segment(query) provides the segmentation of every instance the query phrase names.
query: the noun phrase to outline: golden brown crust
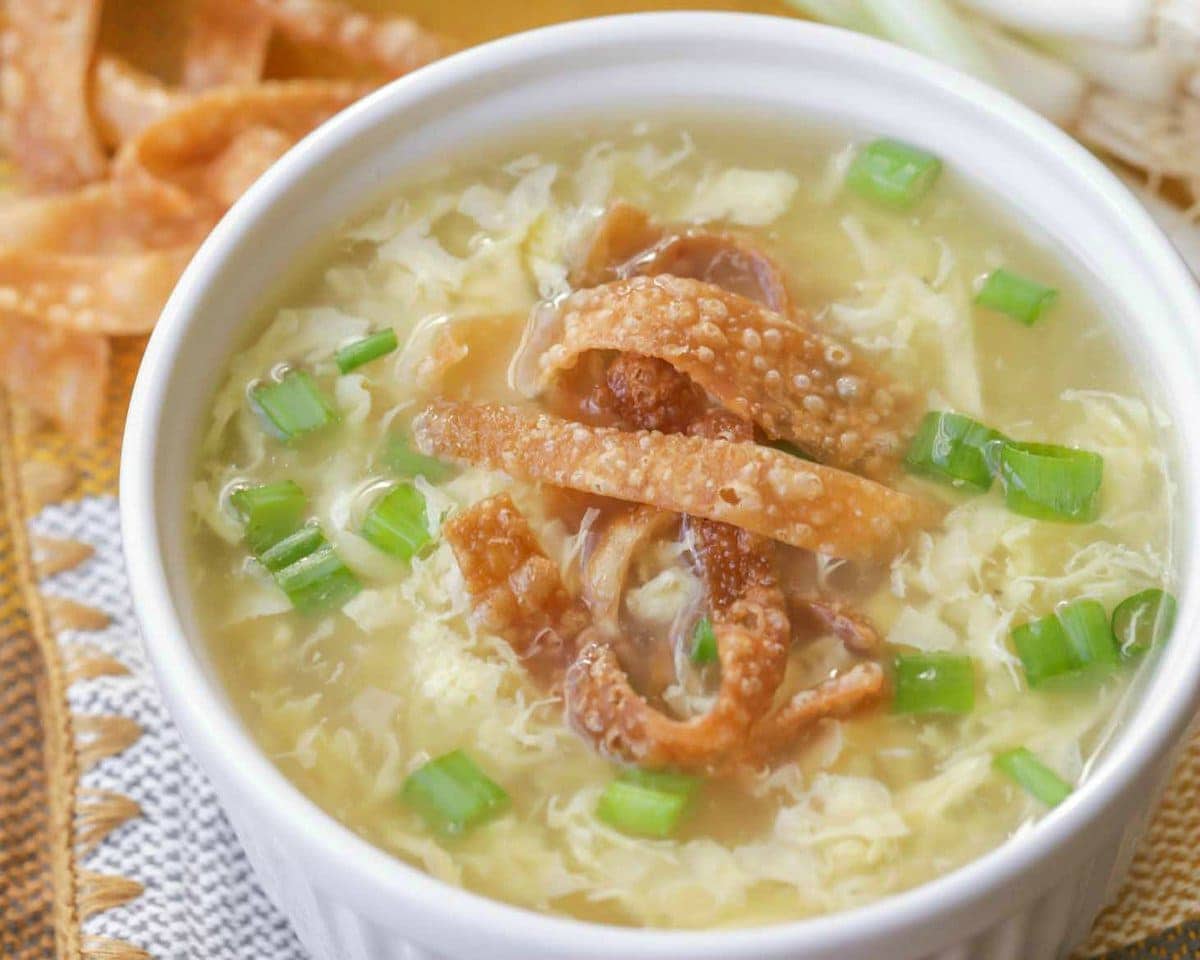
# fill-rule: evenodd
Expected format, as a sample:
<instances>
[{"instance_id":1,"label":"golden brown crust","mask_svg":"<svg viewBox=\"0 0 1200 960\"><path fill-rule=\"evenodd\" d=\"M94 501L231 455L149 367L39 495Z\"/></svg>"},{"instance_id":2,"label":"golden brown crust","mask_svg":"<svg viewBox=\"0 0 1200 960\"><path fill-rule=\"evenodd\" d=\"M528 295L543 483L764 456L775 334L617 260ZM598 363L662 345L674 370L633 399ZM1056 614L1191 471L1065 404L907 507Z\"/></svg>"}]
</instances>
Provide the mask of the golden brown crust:
<instances>
[{"instance_id":1,"label":"golden brown crust","mask_svg":"<svg viewBox=\"0 0 1200 960\"><path fill-rule=\"evenodd\" d=\"M794 443L823 463L872 476L887 475L897 463L904 435L910 427L910 411L898 388L854 358L848 348L748 299L701 281L665 276L631 278L571 294L554 312L540 311L532 322L542 328L531 331L513 368L515 385L528 396L537 396L589 351L608 350L660 359L686 375L734 414L758 425L769 436Z\"/></svg>"},{"instance_id":2,"label":"golden brown crust","mask_svg":"<svg viewBox=\"0 0 1200 960\"><path fill-rule=\"evenodd\" d=\"M591 427L505 405L441 401L429 405L413 422L413 437L423 452L465 464L484 465L518 477L728 523L785 543L847 559L874 561L889 559L902 545L906 534L924 518L925 507L913 498L866 479L752 443L736 443L693 436Z\"/></svg>"}]
</instances>

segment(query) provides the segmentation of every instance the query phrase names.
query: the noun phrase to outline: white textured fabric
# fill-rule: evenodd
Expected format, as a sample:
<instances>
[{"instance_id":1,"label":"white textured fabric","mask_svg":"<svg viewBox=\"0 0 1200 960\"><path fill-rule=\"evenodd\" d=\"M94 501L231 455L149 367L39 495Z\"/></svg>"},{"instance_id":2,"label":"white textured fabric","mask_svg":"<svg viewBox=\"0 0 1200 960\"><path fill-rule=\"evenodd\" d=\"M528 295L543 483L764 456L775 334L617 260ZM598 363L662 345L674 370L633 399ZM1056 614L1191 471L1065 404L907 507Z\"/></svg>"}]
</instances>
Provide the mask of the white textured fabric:
<instances>
[{"instance_id":1,"label":"white textured fabric","mask_svg":"<svg viewBox=\"0 0 1200 960\"><path fill-rule=\"evenodd\" d=\"M81 786L120 793L136 801L144 812L109 835L82 861L84 869L134 879L145 886L144 894L126 905L98 914L84 922L84 933L113 937L133 943L163 960L306 960L306 955L285 919L263 894L209 783L183 747L156 690L135 620L120 545L116 499L104 497L48 507L30 523L30 533L79 540L95 547L95 555L79 567L42 580L43 591L102 609L113 622L103 631L64 631L57 639L60 644L84 643L103 651L129 668L129 676L106 677L74 683L67 696L74 715L119 715L134 719L143 730L141 738L123 753L106 759L81 777Z\"/></svg>"}]
</instances>

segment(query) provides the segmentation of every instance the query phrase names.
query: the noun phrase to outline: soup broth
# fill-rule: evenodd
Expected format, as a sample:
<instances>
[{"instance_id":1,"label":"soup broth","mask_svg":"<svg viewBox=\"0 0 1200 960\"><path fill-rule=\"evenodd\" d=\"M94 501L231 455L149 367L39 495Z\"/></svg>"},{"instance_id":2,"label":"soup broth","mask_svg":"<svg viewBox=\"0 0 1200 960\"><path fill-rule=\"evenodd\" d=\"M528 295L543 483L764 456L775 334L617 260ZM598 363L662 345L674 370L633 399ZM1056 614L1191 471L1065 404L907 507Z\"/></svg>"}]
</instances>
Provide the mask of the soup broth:
<instances>
[{"instance_id":1,"label":"soup broth","mask_svg":"<svg viewBox=\"0 0 1200 960\"><path fill-rule=\"evenodd\" d=\"M361 836L441 879L511 903L591 920L658 927L739 926L788 920L858 905L938 876L989 850L1045 813L1047 795L995 757L1025 747L1065 785L1078 784L1114 727L1138 661L1133 655L1037 683L1012 631L1085 599L1110 612L1137 591L1170 588L1170 486L1161 439L1165 422L1106 323L1105 309L1064 256L1018 227L949 169L914 207L900 212L846 187L847 172L867 139L828 131L678 122L596 125L585 134L533 134L489 155L400 183L378 208L348 224L304 273L291 279L230 364L205 427L193 491L192 581L215 663L249 731L300 790ZM621 200L668 230L713 230L767 256L783 276L794 321L835 339L865 368L898 384L914 414L900 436L901 457L924 411L957 411L1009 438L1083 449L1104 458L1095 518L1071 524L1014 513L1001 481L978 493L906 470L865 470L930 513L895 550L871 562L789 546L772 547L788 595L831 597L883 643L865 652L820 618L803 628L792 604L787 672L776 699L880 662L888 683L855 710L829 711L769 755L730 753L711 763L672 762L696 779L690 808L666 836L637 836L597 812L628 755L607 756L565 719L562 676L547 677L484 617L444 529L488 497L507 492L569 594L578 597L600 537L629 507L615 498L568 492L464 455L454 467L413 466L426 408L440 399L586 419L589 393L572 408L559 395L613 354L595 352L536 398L515 388L514 358L568 294L602 216ZM690 540L669 530L634 553L618 616L626 633L651 639L617 648L632 681L664 715L697 716L712 708L725 663L697 663L694 644L707 590L694 561L696 530ZM301 614L248 546L236 490L293 480L329 544L362 586L340 606ZM414 800L411 776L435 758L461 749L509 798L493 816L447 838ZM329 401L338 422L287 443L266 428L257 390L302 369ZM967 657L969 709L905 711L902 670L919 668L921 655ZM360 534L380 499L399 483L416 492L429 541L401 560ZM1000 267L1058 291L1048 310L1031 326L974 302L984 277ZM341 374L337 350L386 328L396 331L399 348ZM671 482L653 461L641 485ZM704 470L701 460L683 460L683 473Z\"/></svg>"}]
</instances>

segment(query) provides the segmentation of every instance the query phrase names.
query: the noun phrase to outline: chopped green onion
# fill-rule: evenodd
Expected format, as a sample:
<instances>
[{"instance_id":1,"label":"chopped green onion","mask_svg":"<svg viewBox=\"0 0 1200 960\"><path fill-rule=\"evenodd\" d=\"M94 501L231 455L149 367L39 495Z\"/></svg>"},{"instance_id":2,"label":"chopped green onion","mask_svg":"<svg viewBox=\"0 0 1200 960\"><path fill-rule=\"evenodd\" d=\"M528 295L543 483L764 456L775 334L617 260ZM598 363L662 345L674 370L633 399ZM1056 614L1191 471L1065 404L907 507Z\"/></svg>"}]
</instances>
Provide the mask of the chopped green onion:
<instances>
[{"instance_id":1,"label":"chopped green onion","mask_svg":"<svg viewBox=\"0 0 1200 960\"><path fill-rule=\"evenodd\" d=\"M285 481L241 488L233 492L230 498L244 525L246 542L252 553L259 555L295 531L302 525L307 506L305 494L294 481Z\"/></svg>"},{"instance_id":2,"label":"chopped green onion","mask_svg":"<svg viewBox=\"0 0 1200 960\"><path fill-rule=\"evenodd\" d=\"M485 774L463 750L455 750L425 764L407 777L401 791L401 799L418 812L434 830L446 836L455 836L502 813L511 804L508 794Z\"/></svg>"},{"instance_id":3,"label":"chopped green onion","mask_svg":"<svg viewBox=\"0 0 1200 960\"><path fill-rule=\"evenodd\" d=\"M678 794L692 800L703 783L702 778L672 771L656 770L647 770L636 767L626 767L619 776L620 781L663 792Z\"/></svg>"},{"instance_id":4,"label":"chopped green onion","mask_svg":"<svg viewBox=\"0 0 1200 960\"><path fill-rule=\"evenodd\" d=\"M339 608L361 589L361 584L355 576L345 565L331 544L323 543L311 553L274 573L276 582L287 594L296 610L307 615Z\"/></svg>"},{"instance_id":5,"label":"chopped green onion","mask_svg":"<svg viewBox=\"0 0 1200 960\"><path fill-rule=\"evenodd\" d=\"M894 207L904 209L909 208L929 192L940 173L942 163L936 156L914 147L894 140L883 139L872 142L859 150L846 175L846 184L862 197Z\"/></svg>"},{"instance_id":6,"label":"chopped green onion","mask_svg":"<svg viewBox=\"0 0 1200 960\"><path fill-rule=\"evenodd\" d=\"M1037 687L1053 678L1077 672L1093 666L1110 666L1118 661L1118 653L1109 620L1099 601L1084 599L1062 605L1052 614L1017 627L1011 634L1014 646L1023 666L1030 686Z\"/></svg>"},{"instance_id":7,"label":"chopped green onion","mask_svg":"<svg viewBox=\"0 0 1200 960\"><path fill-rule=\"evenodd\" d=\"M1128 659L1142 655L1155 645L1168 637L1174 625L1178 605L1172 595L1160 589L1147 589L1125 599L1115 608L1112 618L1112 631L1122 656Z\"/></svg>"},{"instance_id":8,"label":"chopped green onion","mask_svg":"<svg viewBox=\"0 0 1200 960\"><path fill-rule=\"evenodd\" d=\"M1033 325L1057 298L1056 290L1002 268L998 268L988 275L975 298L976 304L1008 315L1029 326Z\"/></svg>"},{"instance_id":9,"label":"chopped green onion","mask_svg":"<svg viewBox=\"0 0 1200 960\"><path fill-rule=\"evenodd\" d=\"M437 483L453 474L453 467L446 463L433 457L425 455L414 449L410 441L404 435L396 434L389 438L381 458L383 463L399 476L407 478L422 476L431 483Z\"/></svg>"},{"instance_id":10,"label":"chopped green onion","mask_svg":"<svg viewBox=\"0 0 1200 960\"><path fill-rule=\"evenodd\" d=\"M410 559L432 540L427 524L425 499L417 489L409 484L401 484L394 487L375 502L366 515L360 532L362 537L384 552L402 559Z\"/></svg>"},{"instance_id":11,"label":"chopped green onion","mask_svg":"<svg viewBox=\"0 0 1200 960\"><path fill-rule=\"evenodd\" d=\"M779 451L809 462L817 462L814 457L810 456L798 447L788 441L782 440L770 442L769 446Z\"/></svg>"},{"instance_id":12,"label":"chopped green onion","mask_svg":"<svg viewBox=\"0 0 1200 960\"><path fill-rule=\"evenodd\" d=\"M929 412L923 417L904 462L910 470L957 485L965 485L982 492L991 488L1001 448L1006 438L999 432L963 415L950 412Z\"/></svg>"},{"instance_id":13,"label":"chopped green onion","mask_svg":"<svg viewBox=\"0 0 1200 960\"><path fill-rule=\"evenodd\" d=\"M1045 765L1027 748L1021 747L994 756L993 766L1019 785L1045 805L1051 807L1057 806L1071 794L1073 788L1056 773Z\"/></svg>"},{"instance_id":14,"label":"chopped green onion","mask_svg":"<svg viewBox=\"0 0 1200 960\"><path fill-rule=\"evenodd\" d=\"M271 572L277 572L310 555L327 542L323 534L317 524L308 524L281 540L259 555L260 562Z\"/></svg>"},{"instance_id":15,"label":"chopped green onion","mask_svg":"<svg viewBox=\"0 0 1200 960\"><path fill-rule=\"evenodd\" d=\"M251 393L253 404L281 439L289 441L335 422L338 418L336 411L307 372L300 370L291 370L280 381L258 385Z\"/></svg>"},{"instance_id":16,"label":"chopped green onion","mask_svg":"<svg viewBox=\"0 0 1200 960\"><path fill-rule=\"evenodd\" d=\"M335 359L339 370L344 374L393 351L399 346L395 331L389 327L345 346L336 352Z\"/></svg>"},{"instance_id":17,"label":"chopped green onion","mask_svg":"<svg viewBox=\"0 0 1200 960\"><path fill-rule=\"evenodd\" d=\"M1000 448L999 473L1005 494L1006 506L1015 513L1039 519L1069 522L1087 522L1096 518L1099 508L1099 494L1103 470L1103 457L1091 452L1047 444L1007 442Z\"/></svg>"},{"instance_id":18,"label":"chopped green onion","mask_svg":"<svg viewBox=\"0 0 1200 960\"><path fill-rule=\"evenodd\" d=\"M597 817L624 833L665 839L674 833L690 805L690 797L677 791L662 790L617 778L608 784L597 805Z\"/></svg>"},{"instance_id":19,"label":"chopped green onion","mask_svg":"<svg viewBox=\"0 0 1200 960\"><path fill-rule=\"evenodd\" d=\"M895 713L966 713L972 711L974 704L974 669L972 660L968 656L939 652L898 655L895 659L895 671L893 709Z\"/></svg>"},{"instance_id":20,"label":"chopped green onion","mask_svg":"<svg viewBox=\"0 0 1200 960\"><path fill-rule=\"evenodd\" d=\"M690 655L692 662L701 665L715 662L718 658L718 649L717 642L711 621L708 617L703 617L695 625L692 636L692 646Z\"/></svg>"}]
</instances>

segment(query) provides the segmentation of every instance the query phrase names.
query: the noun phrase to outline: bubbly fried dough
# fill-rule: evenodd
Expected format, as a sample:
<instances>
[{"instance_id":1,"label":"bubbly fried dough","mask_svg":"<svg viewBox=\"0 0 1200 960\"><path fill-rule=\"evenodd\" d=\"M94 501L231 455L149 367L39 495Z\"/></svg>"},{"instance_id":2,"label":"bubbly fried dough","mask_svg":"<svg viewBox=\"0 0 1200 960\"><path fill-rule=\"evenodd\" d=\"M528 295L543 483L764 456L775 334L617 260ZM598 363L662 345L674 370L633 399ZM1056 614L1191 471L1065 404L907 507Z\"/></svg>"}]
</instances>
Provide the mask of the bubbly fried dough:
<instances>
[{"instance_id":1,"label":"bubbly fried dough","mask_svg":"<svg viewBox=\"0 0 1200 960\"><path fill-rule=\"evenodd\" d=\"M734 413L759 425L768 436L791 441L823 463L872 476L883 476L895 467L910 420L908 407L895 386L855 359L846 347L749 300L705 282L666 276L632 278L573 293L559 307L540 310L513 366L513 384L528 396L537 396L589 351L610 350L657 358L678 369Z\"/></svg>"},{"instance_id":2,"label":"bubbly fried dough","mask_svg":"<svg viewBox=\"0 0 1200 960\"><path fill-rule=\"evenodd\" d=\"M266 15L249 0L199 0L194 9L186 46L183 54L182 77L184 88L195 91L225 85L246 85L255 83L261 78L266 59L272 24Z\"/></svg>"},{"instance_id":3,"label":"bubbly fried dough","mask_svg":"<svg viewBox=\"0 0 1200 960\"><path fill-rule=\"evenodd\" d=\"M507 494L499 494L475 504L443 525L443 534L453 550L468 590L474 601L474 614L480 624L505 639L537 680L547 685L555 683L574 654L573 642L589 621L583 607L567 590L556 567L544 553L530 527Z\"/></svg>"},{"instance_id":4,"label":"bubbly fried dough","mask_svg":"<svg viewBox=\"0 0 1200 960\"><path fill-rule=\"evenodd\" d=\"M125 61L110 54L104 54L99 57L93 70L91 90L91 108L101 136L107 146L116 147L131 139L153 122L179 106L187 99L188 94L166 86L156 78L134 67Z\"/></svg>"},{"instance_id":5,"label":"bubbly fried dough","mask_svg":"<svg viewBox=\"0 0 1200 960\"><path fill-rule=\"evenodd\" d=\"M693 436L592 427L504 405L441 401L429 405L413 422L413 437L423 452L462 463L484 465L518 477L728 523L795 546L853 560L886 560L902 546L906 533L923 519L927 509L917 500L866 479L752 443L736 443Z\"/></svg>"}]
</instances>

